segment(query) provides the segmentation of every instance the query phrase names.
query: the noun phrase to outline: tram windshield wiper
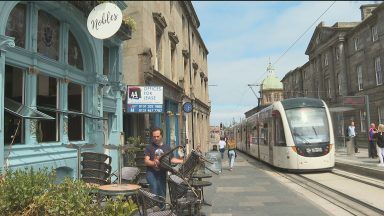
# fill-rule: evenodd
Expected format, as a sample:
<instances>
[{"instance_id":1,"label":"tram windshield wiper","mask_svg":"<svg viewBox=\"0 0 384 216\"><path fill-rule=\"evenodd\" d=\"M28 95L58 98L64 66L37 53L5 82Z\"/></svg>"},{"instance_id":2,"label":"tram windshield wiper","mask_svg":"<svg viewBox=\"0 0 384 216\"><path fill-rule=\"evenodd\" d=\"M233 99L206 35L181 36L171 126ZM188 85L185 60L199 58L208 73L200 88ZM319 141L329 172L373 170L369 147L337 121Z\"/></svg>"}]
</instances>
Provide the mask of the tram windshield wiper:
<instances>
[{"instance_id":1,"label":"tram windshield wiper","mask_svg":"<svg viewBox=\"0 0 384 216\"><path fill-rule=\"evenodd\" d=\"M292 134L297 137L301 139L305 145L306 144L309 145L310 143L304 136L297 133L298 132L293 132Z\"/></svg>"},{"instance_id":2,"label":"tram windshield wiper","mask_svg":"<svg viewBox=\"0 0 384 216\"><path fill-rule=\"evenodd\" d=\"M318 136L317 132L314 126L312 126L312 128L316 136Z\"/></svg>"}]
</instances>

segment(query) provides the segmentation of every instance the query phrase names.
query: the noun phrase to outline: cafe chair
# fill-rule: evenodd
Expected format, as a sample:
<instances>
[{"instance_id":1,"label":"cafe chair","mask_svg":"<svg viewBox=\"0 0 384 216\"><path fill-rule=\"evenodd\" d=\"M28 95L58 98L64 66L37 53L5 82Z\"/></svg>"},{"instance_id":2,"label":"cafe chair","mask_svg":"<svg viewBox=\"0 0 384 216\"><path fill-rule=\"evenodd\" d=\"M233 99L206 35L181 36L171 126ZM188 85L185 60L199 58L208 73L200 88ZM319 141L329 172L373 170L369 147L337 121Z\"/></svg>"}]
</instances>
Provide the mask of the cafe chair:
<instances>
[{"instance_id":1,"label":"cafe chair","mask_svg":"<svg viewBox=\"0 0 384 216\"><path fill-rule=\"evenodd\" d=\"M190 187L186 184L185 183L183 179L175 175L170 175L168 179L167 178L171 204L178 215L183 215L184 210L188 208L188 215L192 215L192 207L195 210L194 215L198 214L200 210L201 205L201 201L195 192L192 191L196 190L192 187Z\"/></svg>"},{"instance_id":2,"label":"cafe chair","mask_svg":"<svg viewBox=\"0 0 384 216\"><path fill-rule=\"evenodd\" d=\"M103 162L92 160L84 160L80 162L82 163L81 164L83 169L94 169L103 171L109 173L111 173L111 165L108 164Z\"/></svg>"},{"instance_id":3,"label":"cafe chair","mask_svg":"<svg viewBox=\"0 0 384 216\"><path fill-rule=\"evenodd\" d=\"M109 165L111 165L112 158L109 156L105 154L92 152L83 152L81 153L82 159L82 161L97 161L105 163Z\"/></svg>"},{"instance_id":4,"label":"cafe chair","mask_svg":"<svg viewBox=\"0 0 384 216\"><path fill-rule=\"evenodd\" d=\"M138 193L139 197L139 209L143 214L143 216L178 216L174 213L172 208L168 210L165 209L166 205L167 205L166 200L164 197L158 196L150 192L145 189L139 189Z\"/></svg>"},{"instance_id":5,"label":"cafe chair","mask_svg":"<svg viewBox=\"0 0 384 216\"><path fill-rule=\"evenodd\" d=\"M138 183L138 177L140 173L140 169L136 167L123 167L121 171L123 173L121 173L122 183ZM114 174L118 176L118 173Z\"/></svg>"}]
</instances>

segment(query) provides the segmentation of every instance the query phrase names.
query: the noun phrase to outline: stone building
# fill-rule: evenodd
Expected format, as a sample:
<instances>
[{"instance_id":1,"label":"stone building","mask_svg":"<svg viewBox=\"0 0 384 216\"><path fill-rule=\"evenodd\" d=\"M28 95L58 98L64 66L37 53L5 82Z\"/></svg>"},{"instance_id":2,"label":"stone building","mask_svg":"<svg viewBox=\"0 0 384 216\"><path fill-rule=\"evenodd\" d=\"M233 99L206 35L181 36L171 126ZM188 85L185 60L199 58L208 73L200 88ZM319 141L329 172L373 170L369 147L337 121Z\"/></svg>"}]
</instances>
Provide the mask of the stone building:
<instances>
[{"instance_id":1,"label":"stone building","mask_svg":"<svg viewBox=\"0 0 384 216\"><path fill-rule=\"evenodd\" d=\"M312 36L311 40L305 53L309 56L309 60L306 64L287 73L282 80L284 84L284 92L287 97L296 97L301 96L321 98L328 104L332 113L335 133L336 137L340 137L344 136L344 128L354 120L362 140L366 139L366 134L369 122L384 123L384 116L383 75L382 65L384 40L382 36L384 31L384 9L384 4L379 4L361 5L362 22L350 22L344 23L338 22L331 26L325 26L320 22ZM299 81L299 85L295 84ZM366 108L367 103L369 108Z\"/></svg>"},{"instance_id":2,"label":"stone building","mask_svg":"<svg viewBox=\"0 0 384 216\"><path fill-rule=\"evenodd\" d=\"M207 59L208 51L199 33L198 28L200 24L191 1L126 1L128 8L124 13L133 17L136 22L136 29L131 40L125 43L123 63L125 63L124 80L128 85L163 86L164 90L164 113L133 113L125 112L124 117L124 130L127 136L146 136L145 132L155 125L164 129L164 141L172 147L176 145L185 145L189 148L196 148L199 144L204 152L208 149L209 137L209 126L210 106L208 92L208 72ZM193 109L191 113L184 113L182 105L187 102L192 103Z\"/></svg>"},{"instance_id":3,"label":"stone building","mask_svg":"<svg viewBox=\"0 0 384 216\"><path fill-rule=\"evenodd\" d=\"M106 152L116 158L116 151L110 153L103 148L103 144L119 144L122 128L122 98L125 93L122 81L121 43L131 37L131 28L124 22L117 33L112 37L102 40L94 38L88 31L86 23L89 14L98 2L66 1L0 1L0 109L4 111L0 115L0 168L3 172L5 167L15 169L32 166L36 168L47 167L55 169L59 178L65 176L75 177L77 172L77 153L75 149L69 149L61 145L70 143L79 145L92 143L97 145L90 151L99 152ZM127 5L122 2L115 2L122 11ZM113 159L113 170L117 169L117 160Z\"/></svg>"}]
</instances>

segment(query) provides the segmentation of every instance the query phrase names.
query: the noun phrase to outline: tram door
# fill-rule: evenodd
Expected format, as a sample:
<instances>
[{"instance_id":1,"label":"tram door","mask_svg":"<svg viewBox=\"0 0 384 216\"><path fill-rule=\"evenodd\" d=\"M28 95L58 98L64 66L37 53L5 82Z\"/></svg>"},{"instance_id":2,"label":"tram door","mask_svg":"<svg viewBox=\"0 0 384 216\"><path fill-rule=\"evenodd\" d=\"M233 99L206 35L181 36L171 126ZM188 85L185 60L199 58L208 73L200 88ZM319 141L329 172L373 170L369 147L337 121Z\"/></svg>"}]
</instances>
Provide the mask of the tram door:
<instances>
[{"instance_id":1,"label":"tram door","mask_svg":"<svg viewBox=\"0 0 384 216\"><path fill-rule=\"evenodd\" d=\"M275 127L275 123L274 119L276 118L270 118L270 122L268 130L269 144L269 163L273 165L274 165L273 160L273 148L274 144L275 130L276 132Z\"/></svg>"}]
</instances>

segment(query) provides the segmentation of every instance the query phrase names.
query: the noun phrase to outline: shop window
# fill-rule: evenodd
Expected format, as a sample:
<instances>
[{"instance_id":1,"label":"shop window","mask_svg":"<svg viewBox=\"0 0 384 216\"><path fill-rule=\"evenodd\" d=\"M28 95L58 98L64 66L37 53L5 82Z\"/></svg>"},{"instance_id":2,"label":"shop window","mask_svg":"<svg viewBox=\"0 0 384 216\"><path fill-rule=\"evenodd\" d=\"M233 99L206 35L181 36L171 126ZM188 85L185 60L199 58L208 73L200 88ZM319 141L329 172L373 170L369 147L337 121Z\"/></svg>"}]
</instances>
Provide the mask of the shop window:
<instances>
[{"instance_id":1,"label":"shop window","mask_svg":"<svg viewBox=\"0 0 384 216\"><path fill-rule=\"evenodd\" d=\"M83 108L83 87L80 85L73 83L69 83L68 86L68 112L69 110L68 117L68 137L70 141L77 140L83 140L84 138L84 119L82 114Z\"/></svg>"},{"instance_id":2,"label":"shop window","mask_svg":"<svg viewBox=\"0 0 384 216\"><path fill-rule=\"evenodd\" d=\"M57 110L57 103L58 99L57 90L57 79L55 78L39 74L37 78L37 96L36 101L38 110L43 112L55 118L55 120L40 120L38 124L37 133L37 138L38 142L59 141L59 114Z\"/></svg>"},{"instance_id":3,"label":"shop window","mask_svg":"<svg viewBox=\"0 0 384 216\"><path fill-rule=\"evenodd\" d=\"M8 19L6 28L5 35L16 38L15 39L15 45L19 47L25 48L25 42L26 22L26 5L22 4L17 4L13 10L12 10Z\"/></svg>"},{"instance_id":4,"label":"shop window","mask_svg":"<svg viewBox=\"0 0 384 216\"><path fill-rule=\"evenodd\" d=\"M5 97L23 104L23 86L24 82L23 75L23 70L12 66L6 65L5 70L4 96ZM4 144L10 144L14 138L13 143L24 143L24 120L20 117L15 115L8 112L4 112ZM16 132L17 129L17 134Z\"/></svg>"},{"instance_id":5,"label":"shop window","mask_svg":"<svg viewBox=\"0 0 384 216\"><path fill-rule=\"evenodd\" d=\"M109 53L110 55L110 50L109 48L104 46L103 49L103 75L109 76L108 75L110 72L110 57Z\"/></svg>"},{"instance_id":6,"label":"shop window","mask_svg":"<svg viewBox=\"0 0 384 216\"><path fill-rule=\"evenodd\" d=\"M39 10L38 15L38 21L37 44L37 51L43 55L47 57L56 60L60 59L59 58L59 43L60 25L59 21L56 19L51 15L43 11Z\"/></svg>"},{"instance_id":7,"label":"shop window","mask_svg":"<svg viewBox=\"0 0 384 216\"><path fill-rule=\"evenodd\" d=\"M76 39L72 33L73 32L69 31L68 36L68 64L73 66L81 70L83 70L83 62L81 50Z\"/></svg>"}]
</instances>

